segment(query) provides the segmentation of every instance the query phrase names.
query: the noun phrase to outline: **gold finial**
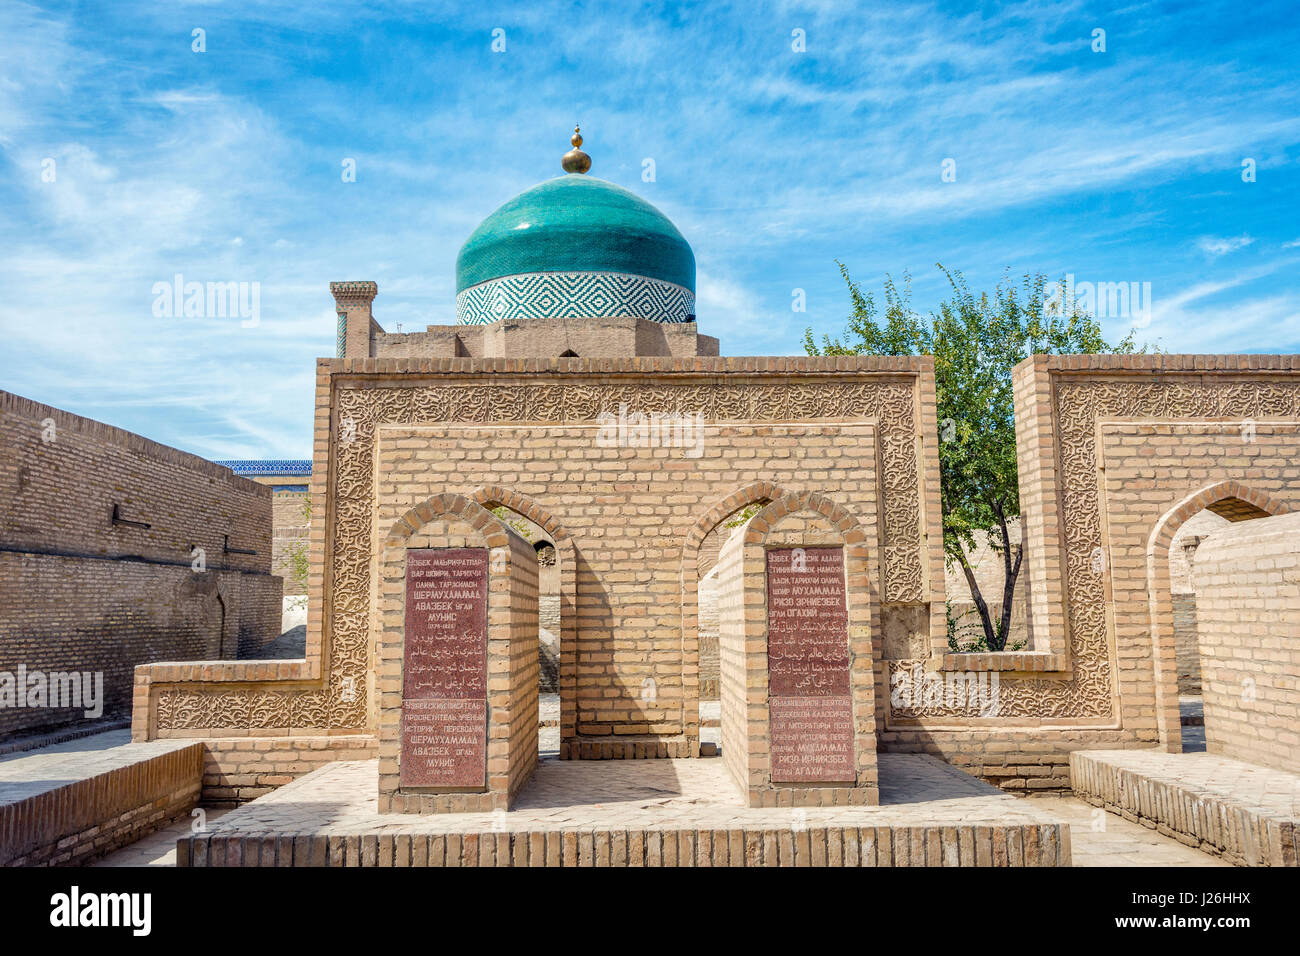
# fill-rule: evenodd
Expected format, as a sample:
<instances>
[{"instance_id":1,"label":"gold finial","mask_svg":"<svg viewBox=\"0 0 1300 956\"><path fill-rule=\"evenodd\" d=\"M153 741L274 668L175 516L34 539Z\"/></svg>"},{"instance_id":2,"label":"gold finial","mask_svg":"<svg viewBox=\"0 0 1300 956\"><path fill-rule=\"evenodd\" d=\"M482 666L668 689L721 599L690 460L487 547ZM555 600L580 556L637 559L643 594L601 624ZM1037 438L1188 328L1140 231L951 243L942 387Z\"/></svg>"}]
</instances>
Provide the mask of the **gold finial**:
<instances>
[{"instance_id":1,"label":"gold finial","mask_svg":"<svg viewBox=\"0 0 1300 956\"><path fill-rule=\"evenodd\" d=\"M583 138L580 133L579 126L575 124L574 132L571 138L571 143L574 148L562 156L562 167L566 172L584 174L588 172L591 167L591 157L579 148L583 142Z\"/></svg>"}]
</instances>

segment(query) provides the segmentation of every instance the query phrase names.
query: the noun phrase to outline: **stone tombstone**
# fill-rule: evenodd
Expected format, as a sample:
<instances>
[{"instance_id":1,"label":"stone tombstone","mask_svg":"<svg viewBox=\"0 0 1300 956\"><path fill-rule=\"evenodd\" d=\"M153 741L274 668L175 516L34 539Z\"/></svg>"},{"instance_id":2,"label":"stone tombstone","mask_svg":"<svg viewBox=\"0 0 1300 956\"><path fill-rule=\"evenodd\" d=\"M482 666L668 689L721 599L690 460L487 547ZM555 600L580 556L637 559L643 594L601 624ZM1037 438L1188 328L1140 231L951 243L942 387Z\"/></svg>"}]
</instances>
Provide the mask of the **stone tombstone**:
<instances>
[{"instance_id":1,"label":"stone tombstone","mask_svg":"<svg viewBox=\"0 0 1300 956\"><path fill-rule=\"evenodd\" d=\"M406 556L406 589L401 718L400 785L405 788L480 789L486 786L487 722L488 550L484 548L408 549Z\"/></svg>"},{"instance_id":2,"label":"stone tombstone","mask_svg":"<svg viewBox=\"0 0 1300 956\"><path fill-rule=\"evenodd\" d=\"M767 613L771 781L793 783L854 783L855 777L854 732L843 549L839 547L772 548L766 551Z\"/></svg>"}]
</instances>

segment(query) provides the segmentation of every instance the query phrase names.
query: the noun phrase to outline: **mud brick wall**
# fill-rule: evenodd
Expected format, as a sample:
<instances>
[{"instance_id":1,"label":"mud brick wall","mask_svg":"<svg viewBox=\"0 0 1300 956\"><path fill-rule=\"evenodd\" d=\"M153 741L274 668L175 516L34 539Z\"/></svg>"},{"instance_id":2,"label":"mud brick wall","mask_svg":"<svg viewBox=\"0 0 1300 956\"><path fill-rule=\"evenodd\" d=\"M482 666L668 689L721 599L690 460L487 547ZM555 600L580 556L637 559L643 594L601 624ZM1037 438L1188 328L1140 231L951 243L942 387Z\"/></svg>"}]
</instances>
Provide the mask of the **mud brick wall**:
<instances>
[{"instance_id":1,"label":"mud brick wall","mask_svg":"<svg viewBox=\"0 0 1300 956\"><path fill-rule=\"evenodd\" d=\"M271 575L271 492L211 462L115 428L0 391L0 670L103 672L107 715L129 710L133 665L154 661L235 656L279 635L280 581ZM0 736L43 730L82 719L82 710L0 708ZM112 521L115 504L121 519L147 524L149 528ZM194 570L200 548L204 570ZM227 552L228 547L257 553Z\"/></svg>"},{"instance_id":2,"label":"mud brick wall","mask_svg":"<svg viewBox=\"0 0 1300 956\"><path fill-rule=\"evenodd\" d=\"M1300 512L1242 522L1211 534L1201 545L1196 556L1196 578L1200 588L1198 606L1207 751L1287 771L1300 771Z\"/></svg>"}]
</instances>

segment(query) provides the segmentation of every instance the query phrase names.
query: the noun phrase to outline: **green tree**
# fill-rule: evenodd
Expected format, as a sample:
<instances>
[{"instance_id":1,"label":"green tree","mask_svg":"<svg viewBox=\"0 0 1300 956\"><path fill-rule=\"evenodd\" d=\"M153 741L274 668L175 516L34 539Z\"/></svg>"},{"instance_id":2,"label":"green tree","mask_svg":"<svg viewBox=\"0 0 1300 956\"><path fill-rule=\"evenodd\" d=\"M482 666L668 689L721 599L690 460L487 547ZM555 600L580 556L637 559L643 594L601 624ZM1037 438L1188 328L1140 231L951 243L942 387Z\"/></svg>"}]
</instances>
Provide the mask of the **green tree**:
<instances>
[{"instance_id":1,"label":"green tree","mask_svg":"<svg viewBox=\"0 0 1300 956\"><path fill-rule=\"evenodd\" d=\"M888 275L884 282L884 321L879 321L875 297L855 283L843 263L836 262L849 290L852 311L843 341L826 335L818 346L810 328L805 333L804 347L809 355L934 355L935 365L945 560L960 567L970 589L983 634L974 647L996 651L1006 650L1016 581L1022 567L1023 543L1012 545L1009 525L1020 513L1011 371L1017 363L1034 354L1129 353L1135 351L1133 332L1117 343L1106 343L1097 320L1054 292L1049 293L1044 275L1027 275L1019 286L1004 279L992 293L973 294L961 274L939 265L952 291L929 316L922 316L911 307L911 276L905 272L901 289ZM987 533L988 543L1003 561L1004 582L1000 615L994 620L967 558L978 533ZM955 641L953 618L949 615L950 641Z\"/></svg>"}]
</instances>

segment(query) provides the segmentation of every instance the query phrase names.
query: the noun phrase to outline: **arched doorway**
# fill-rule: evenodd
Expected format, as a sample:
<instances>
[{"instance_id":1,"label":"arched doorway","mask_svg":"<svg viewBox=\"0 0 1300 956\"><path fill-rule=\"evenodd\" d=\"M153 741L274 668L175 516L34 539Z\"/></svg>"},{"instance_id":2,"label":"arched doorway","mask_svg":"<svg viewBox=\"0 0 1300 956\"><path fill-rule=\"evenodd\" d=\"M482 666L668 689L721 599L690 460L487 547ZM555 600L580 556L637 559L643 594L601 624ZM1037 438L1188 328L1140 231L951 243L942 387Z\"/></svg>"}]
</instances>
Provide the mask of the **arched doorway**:
<instances>
[{"instance_id":1,"label":"arched doorway","mask_svg":"<svg viewBox=\"0 0 1300 956\"><path fill-rule=\"evenodd\" d=\"M681 571L682 593L682 652L684 673L699 676L694 686L685 686L683 698L683 726L688 736L698 736L700 754L710 756L717 755L720 742L720 702L718 692L718 623L714 572L719 550L732 533L764 506L788 492L771 482L758 482L743 487L717 502L704 513L688 535L684 545Z\"/></svg>"},{"instance_id":2,"label":"arched doorway","mask_svg":"<svg viewBox=\"0 0 1300 956\"><path fill-rule=\"evenodd\" d=\"M1150 589L1151 633L1162 715L1169 715L1159 721L1162 748L1175 752L1205 751L1205 730L1200 695L1200 668L1196 606L1195 552L1209 535L1232 524L1289 511L1287 505L1235 482L1220 482L1185 498L1163 516L1152 532L1148 548L1148 578ZM1170 699L1177 699L1176 711L1169 706Z\"/></svg>"},{"instance_id":3,"label":"arched doorway","mask_svg":"<svg viewBox=\"0 0 1300 956\"><path fill-rule=\"evenodd\" d=\"M546 511L528 497L501 487L484 487L474 495L475 500L532 544L538 559L539 757L552 759L563 756L563 740L572 737L576 721L576 639L575 626L576 570L574 549L571 538Z\"/></svg>"}]
</instances>

